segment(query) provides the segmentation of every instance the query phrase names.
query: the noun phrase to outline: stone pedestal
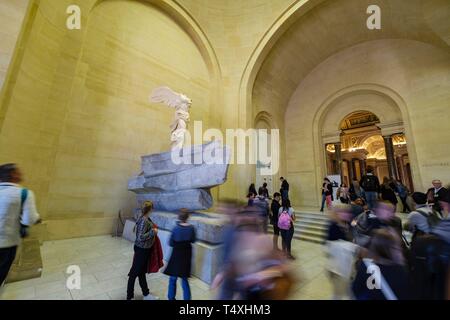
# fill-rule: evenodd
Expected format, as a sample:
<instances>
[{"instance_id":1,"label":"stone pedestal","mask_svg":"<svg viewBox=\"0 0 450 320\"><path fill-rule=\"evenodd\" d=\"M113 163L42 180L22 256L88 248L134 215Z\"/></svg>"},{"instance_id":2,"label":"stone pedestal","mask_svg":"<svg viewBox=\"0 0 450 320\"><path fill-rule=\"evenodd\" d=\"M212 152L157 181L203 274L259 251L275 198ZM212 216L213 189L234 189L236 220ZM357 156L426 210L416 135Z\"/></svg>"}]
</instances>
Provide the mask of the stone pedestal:
<instances>
[{"instance_id":1,"label":"stone pedestal","mask_svg":"<svg viewBox=\"0 0 450 320\"><path fill-rule=\"evenodd\" d=\"M191 217L189 221L196 229L196 233L198 241L193 244L192 274L210 285L214 278L219 271L223 254L223 244L222 246L224 228L226 221L223 217L223 215L211 213L194 213ZM173 213L156 211L151 214L151 218L154 223L158 225L159 230L158 235L162 245L164 258L165 262L169 259L172 249L169 245L170 234L177 221L177 215ZM135 221L131 220L126 220L122 237L132 242L135 242L135 230L134 232Z\"/></svg>"}]
</instances>

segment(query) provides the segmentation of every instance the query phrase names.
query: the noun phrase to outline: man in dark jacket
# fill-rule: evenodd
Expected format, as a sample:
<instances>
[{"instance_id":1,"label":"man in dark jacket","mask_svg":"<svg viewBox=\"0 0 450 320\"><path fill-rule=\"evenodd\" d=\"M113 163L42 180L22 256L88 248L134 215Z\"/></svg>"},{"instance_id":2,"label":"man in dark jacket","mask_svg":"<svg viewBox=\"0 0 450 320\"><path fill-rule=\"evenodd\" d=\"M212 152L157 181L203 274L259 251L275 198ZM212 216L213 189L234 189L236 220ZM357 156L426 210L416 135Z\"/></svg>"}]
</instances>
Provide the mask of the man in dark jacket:
<instances>
[{"instance_id":1,"label":"man in dark jacket","mask_svg":"<svg viewBox=\"0 0 450 320\"><path fill-rule=\"evenodd\" d=\"M288 196L289 190L289 185L287 181L287 180L284 179L284 177L280 177L281 185L280 191L282 199L283 200L289 199L289 194Z\"/></svg>"},{"instance_id":2,"label":"man in dark jacket","mask_svg":"<svg viewBox=\"0 0 450 320\"><path fill-rule=\"evenodd\" d=\"M380 190L380 185L378 177L376 177L373 173L374 169L370 166L368 166L367 169L367 174L362 177L360 181L360 185L364 191L365 197L365 199L368 205L369 209L373 209L375 206Z\"/></svg>"},{"instance_id":3,"label":"man in dark jacket","mask_svg":"<svg viewBox=\"0 0 450 320\"><path fill-rule=\"evenodd\" d=\"M280 202L281 196L278 192L274 194L272 203L271 204L271 222L273 226L274 233L273 240L273 245L275 250L278 250L278 240L280 232L279 228L278 227L278 217L280 206L281 208Z\"/></svg>"}]
</instances>

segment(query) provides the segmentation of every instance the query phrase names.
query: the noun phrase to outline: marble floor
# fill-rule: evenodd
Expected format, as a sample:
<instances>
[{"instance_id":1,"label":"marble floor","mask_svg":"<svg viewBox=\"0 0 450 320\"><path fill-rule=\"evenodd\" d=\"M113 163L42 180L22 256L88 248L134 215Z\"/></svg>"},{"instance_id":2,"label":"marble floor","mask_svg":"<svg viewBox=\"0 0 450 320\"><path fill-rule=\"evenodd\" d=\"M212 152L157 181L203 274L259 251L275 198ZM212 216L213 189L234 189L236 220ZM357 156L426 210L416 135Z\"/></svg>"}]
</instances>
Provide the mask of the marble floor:
<instances>
[{"instance_id":1,"label":"marble floor","mask_svg":"<svg viewBox=\"0 0 450 320\"><path fill-rule=\"evenodd\" d=\"M109 236L100 236L76 239L71 239L45 242L41 248L43 263L42 277L8 284L1 289L0 300L62 300L122 300L126 298L127 274L130 268L133 254L132 243L126 240ZM292 262L292 266L298 279L295 285L290 299L329 299L331 295L331 286L324 270L325 259L322 245L293 239L293 254L298 258ZM146 275L151 293L166 300L168 277L161 273ZM207 284L198 279L193 277L190 281L193 299L198 300L214 299L216 292L211 291ZM66 286L66 280L69 275L66 268L71 265L78 265L81 270L81 289L68 290ZM143 298L136 280L135 294L137 299ZM178 283L177 299L182 299L181 285Z\"/></svg>"}]
</instances>

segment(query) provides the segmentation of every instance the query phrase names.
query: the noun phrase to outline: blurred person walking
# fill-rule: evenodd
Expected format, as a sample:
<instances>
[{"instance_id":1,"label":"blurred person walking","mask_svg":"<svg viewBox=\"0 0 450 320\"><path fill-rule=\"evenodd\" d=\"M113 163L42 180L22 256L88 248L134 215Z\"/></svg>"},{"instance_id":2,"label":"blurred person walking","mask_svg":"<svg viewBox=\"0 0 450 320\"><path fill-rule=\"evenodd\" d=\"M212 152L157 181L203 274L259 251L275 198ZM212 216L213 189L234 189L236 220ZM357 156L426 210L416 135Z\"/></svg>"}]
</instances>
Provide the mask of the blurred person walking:
<instances>
[{"instance_id":1,"label":"blurred person walking","mask_svg":"<svg viewBox=\"0 0 450 320\"><path fill-rule=\"evenodd\" d=\"M131 300L134 299L134 287L136 278L138 278L141 289L145 300L153 300L158 298L150 294L146 278L146 274L149 268L151 249L155 241L157 233L157 229L150 218L150 215L153 209L153 203L149 201L144 202L141 215L136 222L135 228L136 232L136 238L134 246L134 252L133 263L128 275L127 296L127 300Z\"/></svg>"},{"instance_id":2,"label":"blurred person walking","mask_svg":"<svg viewBox=\"0 0 450 320\"><path fill-rule=\"evenodd\" d=\"M368 247L368 257L361 260L358 264L356 275L352 285L352 290L354 295L357 300L405 300L410 298L410 286L408 272L405 266L405 260L402 251L401 240L396 233L386 229L379 229L374 231Z\"/></svg>"},{"instance_id":3,"label":"blurred person walking","mask_svg":"<svg viewBox=\"0 0 450 320\"><path fill-rule=\"evenodd\" d=\"M16 256L17 250L21 242L21 238L25 238L28 234L28 227L32 226L40 221L40 217L36 209L35 197L32 191L20 186L23 178L22 173L16 164L6 164L0 166L0 288L6 279Z\"/></svg>"},{"instance_id":4,"label":"blurred person walking","mask_svg":"<svg viewBox=\"0 0 450 320\"><path fill-rule=\"evenodd\" d=\"M395 215L394 206L388 201L379 201L373 210L368 210L362 213L353 220L352 224L355 243L364 248L369 242L373 232L378 229L383 228L388 228L393 229L398 236L402 239L402 223L400 218Z\"/></svg>"},{"instance_id":5,"label":"blurred person walking","mask_svg":"<svg viewBox=\"0 0 450 320\"><path fill-rule=\"evenodd\" d=\"M380 187L380 191L381 197L382 199L390 202L395 208L393 209L395 213L398 201L395 192L395 187L390 179L386 177L383 178L383 183Z\"/></svg>"},{"instance_id":6,"label":"blurred person walking","mask_svg":"<svg viewBox=\"0 0 450 320\"><path fill-rule=\"evenodd\" d=\"M353 200L354 200L363 196L361 187L360 186L359 181L355 178L354 178L351 184L349 189L350 199Z\"/></svg>"},{"instance_id":7,"label":"blurred person walking","mask_svg":"<svg viewBox=\"0 0 450 320\"><path fill-rule=\"evenodd\" d=\"M282 201L282 205L279 210L278 221L278 226L280 230L282 239L282 249L283 251L289 259L296 259L291 253L291 245L294 232L295 213L288 199Z\"/></svg>"},{"instance_id":8,"label":"blurred person walking","mask_svg":"<svg viewBox=\"0 0 450 320\"><path fill-rule=\"evenodd\" d=\"M269 200L262 193L255 197L251 205L258 209L258 214L261 220L263 228L264 233L267 233L268 227L268 222L270 210L269 207Z\"/></svg>"},{"instance_id":9,"label":"blurred person walking","mask_svg":"<svg viewBox=\"0 0 450 320\"><path fill-rule=\"evenodd\" d=\"M417 236L425 235L430 233L433 227L437 225L441 220L437 213L434 212L427 204L427 195L420 192L416 192L411 195L415 205L415 209L409 214L408 219L404 226L405 229L413 233L412 240L413 242Z\"/></svg>"},{"instance_id":10,"label":"blurred person walking","mask_svg":"<svg viewBox=\"0 0 450 320\"><path fill-rule=\"evenodd\" d=\"M353 216L351 207L348 205L338 205L333 208L332 214L331 212L326 245L328 261L327 268L329 277L333 287L333 300L339 300L349 298L351 297L350 290L350 279L354 262L354 259L357 252L357 246L352 241L352 237L350 221L352 220Z\"/></svg>"},{"instance_id":11,"label":"blurred person walking","mask_svg":"<svg viewBox=\"0 0 450 320\"><path fill-rule=\"evenodd\" d=\"M192 245L196 240L196 235L194 226L193 226L187 222L190 214L187 210L181 210L178 216L179 221L173 230L170 239L169 244L173 249L171 255L164 273L169 276L168 300L175 300L176 295L177 281L178 277L180 277L182 281L183 295L184 300L191 300L191 292L188 279L191 275L192 253Z\"/></svg>"},{"instance_id":12,"label":"blurred person walking","mask_svg":"<svg viewBox=\"0 0 450 320\"><path fill-rule=\"evenodd\" d=\"M445 218L430 228L430 232L416 237L411 246L411 259L410 263L412 290L414 299L427 300L445 300L447 297L447 283L450 276L449 272L450 266L450 220L448 216L450 209L450 191L446 194L442 195L439 202L442 213ZM433 214L438 214L434 211Z\"/></svg>"}]
</instances>

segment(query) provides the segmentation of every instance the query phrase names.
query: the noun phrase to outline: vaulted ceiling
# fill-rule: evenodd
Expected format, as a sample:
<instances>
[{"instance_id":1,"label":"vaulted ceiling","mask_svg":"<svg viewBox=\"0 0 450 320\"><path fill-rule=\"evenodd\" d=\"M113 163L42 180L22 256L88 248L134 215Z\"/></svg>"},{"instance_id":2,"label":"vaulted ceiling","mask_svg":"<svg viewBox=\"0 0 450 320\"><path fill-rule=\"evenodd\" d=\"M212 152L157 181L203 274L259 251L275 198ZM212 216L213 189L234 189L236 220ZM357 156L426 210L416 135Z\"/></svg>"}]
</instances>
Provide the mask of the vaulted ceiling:
<instances>
[{"instance_id":1,"label":"vaulted ceiling","mask_svg":"<svg viewBox=\"0 0 450 320\"><path fill-rule=\"evenodd\" d=\"M255 109L266 109L273 106L280 111L284 111L294 91L306 76L317 66L325 60L338 52L364 42L383 39L405 39L423 42L450 51L450 1L444 0L329 0L323 2L304 15L288 29L273 47L259 70L254 86L253 97L253 105ZM381 30L368 30L366 23L369 16L366 12L368 6L376 3L381 9Z\"/></svg>"}]
</instances>

